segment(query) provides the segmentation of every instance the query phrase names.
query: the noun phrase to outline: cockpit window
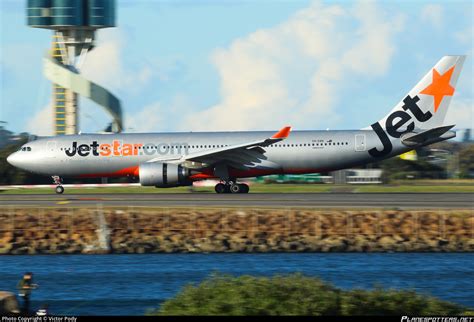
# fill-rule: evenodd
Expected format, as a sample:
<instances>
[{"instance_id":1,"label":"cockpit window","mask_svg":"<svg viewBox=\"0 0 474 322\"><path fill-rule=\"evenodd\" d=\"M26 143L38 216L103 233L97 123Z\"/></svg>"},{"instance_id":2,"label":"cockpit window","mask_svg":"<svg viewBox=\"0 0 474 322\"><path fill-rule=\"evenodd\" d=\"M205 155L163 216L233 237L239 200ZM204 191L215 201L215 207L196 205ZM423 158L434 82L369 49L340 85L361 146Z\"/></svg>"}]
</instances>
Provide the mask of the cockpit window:
<instances>
[{"instance_id":1,"label":"cockpit window","mask_svg":"<svg viewBox=\"0 0 474 322\"><path fill-rule=\"evenodd\" d=\"M19 151L32 151L31 147L21 147Z\"/></svg>"}]
</instances>

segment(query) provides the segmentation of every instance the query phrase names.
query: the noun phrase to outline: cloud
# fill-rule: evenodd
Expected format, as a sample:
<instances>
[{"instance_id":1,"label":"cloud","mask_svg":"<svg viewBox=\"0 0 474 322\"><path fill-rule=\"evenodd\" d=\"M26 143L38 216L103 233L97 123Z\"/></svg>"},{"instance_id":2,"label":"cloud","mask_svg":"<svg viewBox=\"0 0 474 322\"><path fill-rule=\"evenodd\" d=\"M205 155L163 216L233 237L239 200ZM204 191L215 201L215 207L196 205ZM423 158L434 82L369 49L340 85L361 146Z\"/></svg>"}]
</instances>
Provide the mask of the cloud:
<instances>
[{"instance_id":1,"label":"cloud","mask_svg":"<svg viewBox=\"0 0 474 322\"><path fill-rule=\"evenodd\" d=\"M162 116L163 112L161 108L161 104L157 102L146 106L137 113L127 114L125 118L125 132L155 132L160 128L160 124L163 120Z\"/></svg>"},{"instance_id":2,"label":"cloud","mask_svg":"<svg viewBox=\"0 0 474 322\"><path fill-rule=\"evenodd\" d=\"M216 49L210 58L216 67L221 81L220 89L221 101L217 104L189 116L181 126L186 129L201 130L211 129L215 130L274 129L288 124L301 128L314 128L319 125L327 126L336 122L339 117L335 112L341 91L345 84L359 77L373 78L383 75L387 72L395 50L393 43L395 35L402 30L404 23L404 16L385 13L373 2L362 2L346 8L336 5L324 5L315 1L308 7L295 13L286 21L272 28L258 30L231 43L229 47Z\"/></svg>"},{"instance_id":3,"label":"cloud","mask_svg":"<svg viewBox=\"0 0 474 322\"><path fill-rule=\"evenodd\" d=\"M431 23L434 27L441 28L443 23L443 9L441 5L437 4L428 4L423 7L421 13L421 21Z\"/></svg>"},{"instance_id":4,"label":"cloud","mask_svg":"<svg viewBox=\"0 0 474 322\"><path fill-rule=\"evenodd\" d=\"M473 39L474 33L474 29L473 25L472 25L462 30L455 32L454 37L455 40L462 44L465 44L470 46L471 50L472 50Z\"/></svg>"},{"instance_id":5,"label":"cloud","mask_svg":"<svg viewBox=\"0 0 474 322\"><path fill-rule=\"evenodd\" d=\"M446 117L445 124L455 124L457 129L471 128L472 130L474 127L474 118L473 107L474 105L472 99L461 99L454 97L451 103L448 111Z\"/></svg>"},{"instance_id":6,"label":"cloud","mask_svg":"<svg viewBox=\"0 0 474 322\"><path fill-rule=\"evenodd\" d=\"M53 110L50 102L45 106L26 122L26 131L32 134L43 136L48 136L53 135Z\"/></svg>"},{"instance_id":7,"label":"cloud","mask_svg":"<svg viewBox=\"0 0 474 322\"><path fill-rule=\"evenodd\" d=\"M117 92L123 90L138 92L143 89L144 86L150 82L153 76L153 68L148 64L143 64L140 66L125 67L123 54L125 46L125 36L117 29L107 29L100 32L102 36L98 41L97 47L90 51L87 56L81 72L84 77L100 85Z\"/></svg>"}]
</instances>

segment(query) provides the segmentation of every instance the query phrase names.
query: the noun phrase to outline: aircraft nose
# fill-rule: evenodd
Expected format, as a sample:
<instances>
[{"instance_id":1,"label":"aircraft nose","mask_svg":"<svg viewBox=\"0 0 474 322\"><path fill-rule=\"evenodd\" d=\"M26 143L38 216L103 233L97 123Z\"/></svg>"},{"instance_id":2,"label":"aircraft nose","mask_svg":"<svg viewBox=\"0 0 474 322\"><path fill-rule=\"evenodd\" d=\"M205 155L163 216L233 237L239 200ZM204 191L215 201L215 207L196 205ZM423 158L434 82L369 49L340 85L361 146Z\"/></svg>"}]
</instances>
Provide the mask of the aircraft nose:
<instances>
[{"instance_id":1,"label":"aircraft nose","mask_svg":"<svg viewBox=\"0 0 474 322\"><path fill-rule=\"evenodd\" d=\"M13 166L19 167L18 166L20 162L19 157L19 156L17 152L15 152L13 153L7 157L7 162Z\"/></svg>"}]
</instances>

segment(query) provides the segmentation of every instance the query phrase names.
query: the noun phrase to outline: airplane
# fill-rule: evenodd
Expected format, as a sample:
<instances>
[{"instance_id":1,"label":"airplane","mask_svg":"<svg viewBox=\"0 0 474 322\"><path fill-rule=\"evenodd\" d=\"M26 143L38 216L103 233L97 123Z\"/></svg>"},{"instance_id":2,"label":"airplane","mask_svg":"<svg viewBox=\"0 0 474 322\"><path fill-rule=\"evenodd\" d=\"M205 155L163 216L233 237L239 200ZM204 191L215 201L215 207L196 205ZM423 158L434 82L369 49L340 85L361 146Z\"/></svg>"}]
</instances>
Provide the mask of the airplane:
<instances>
[{"instance_id":1,"label":"airplane","mask_svg":"<svg viewBox=\"0 0 474 322\"><path fill-rule=\"evenodd\" d=\"M57 194L63 193L62 178L67 177L89 178L98 177L120 177L129 176L137 178L142 186L153 186L161 188L193 185L194 181L209 179L220 179L215 188L216 193L248 193L250 187L237 179L276 174L301 174L332 171L365 164L399 155L418 148L455 137L455 132L451 130L455 125L444 124L445 117L466 56L444 56L436 64L403 98L384 118L360 130L291 131L291 126L286 126L278 131L149 133L82 134L45 137L26 143L6 159L10 164L30 172L53 177Z\"/></svg>"}]
</instances>

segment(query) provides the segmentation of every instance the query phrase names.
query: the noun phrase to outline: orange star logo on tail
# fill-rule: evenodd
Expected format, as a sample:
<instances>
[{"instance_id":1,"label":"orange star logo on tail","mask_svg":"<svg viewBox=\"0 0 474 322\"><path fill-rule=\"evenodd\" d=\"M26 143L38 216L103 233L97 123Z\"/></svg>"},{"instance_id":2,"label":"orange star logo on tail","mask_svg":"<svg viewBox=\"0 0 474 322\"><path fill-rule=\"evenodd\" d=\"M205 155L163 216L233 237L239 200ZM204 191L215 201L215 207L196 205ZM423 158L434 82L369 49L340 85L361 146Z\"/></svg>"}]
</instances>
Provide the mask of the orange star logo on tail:
<instances>
[{"instance_id":1,"label":"orange star logo on tail","mask_svg":"<svg viewBox=\"0 0 474 322\"><path fill-rule=\"evenodd\" d=\"M455 90L450 84L450 80L455 66L453 66L441 76L436 69L433 69L432 78L432 83L420 92L420 94L432 95L434 99L434 112L436 112L444 96L452 96Z\"/></svg>"}]
</instances>

